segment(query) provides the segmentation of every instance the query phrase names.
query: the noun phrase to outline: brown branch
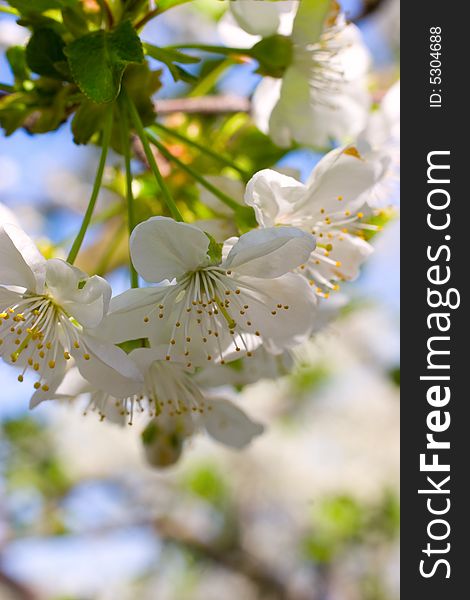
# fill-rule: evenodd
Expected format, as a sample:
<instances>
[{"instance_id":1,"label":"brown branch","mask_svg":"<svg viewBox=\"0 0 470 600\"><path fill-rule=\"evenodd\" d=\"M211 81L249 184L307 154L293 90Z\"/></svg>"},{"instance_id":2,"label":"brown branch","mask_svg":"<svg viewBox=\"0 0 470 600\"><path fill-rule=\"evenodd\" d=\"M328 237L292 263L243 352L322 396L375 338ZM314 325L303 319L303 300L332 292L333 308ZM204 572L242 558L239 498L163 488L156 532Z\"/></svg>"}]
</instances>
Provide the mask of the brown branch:
<instances>
[{"instance_id":1,"label":"brown branch","mask_svg":"<svg viewBox=\"0 0 470 600\"><path fill-rule=\"evenodd\" d=\"M158 114L162 115L183 112L189 114L223 114L241 112L249 112L251 108L251 103L249 99L243 96L227 95L216 95L212 96L192 97L185 98L161 99L155 102L155 108Z\"/></svg>"},{"instance_id":2,"label":"brown branch","mask_svg":"<svg viewBox=\"0 0 470 600\"><path fill-rule=\"evenodd\" d=\"M178 523L166 518L155 521L155 528L159 536L166 541L177 543L211 561L225 568L240 574L250 580L261 590L270 594L270 598L278 600L310 600L305 596L290 592L287 585L279 575L273 572L252 555L241 548L236 544L224 545L210 544L195 537Z\"/></svg>"},{"instance_id":3,"label":"brown branch","mask_svg":"<svg viewBox=\"0 0 470 600\"><path fill-rule=\"evenodd\" d=\"M7 597L12 599L23 600L37 600L37 595L31 590L8 575L4 571L0 570L0 597L4 598L2 591L2 587L4 590L8 590L9 595Z\"/></svg>"}]
</instances>

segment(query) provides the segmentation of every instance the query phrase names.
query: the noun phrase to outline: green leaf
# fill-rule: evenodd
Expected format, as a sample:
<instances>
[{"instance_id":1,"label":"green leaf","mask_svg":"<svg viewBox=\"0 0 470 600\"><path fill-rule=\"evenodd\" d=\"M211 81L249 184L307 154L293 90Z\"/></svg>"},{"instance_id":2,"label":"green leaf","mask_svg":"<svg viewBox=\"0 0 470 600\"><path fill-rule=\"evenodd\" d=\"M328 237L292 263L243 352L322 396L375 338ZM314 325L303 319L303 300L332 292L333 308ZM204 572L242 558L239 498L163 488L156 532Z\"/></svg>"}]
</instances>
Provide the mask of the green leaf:
<instances>
[{"instance_id":1,"label":"green leaf","mask_svg":"<svg viewBox=\"0 0 470 600\"><path fill-rule=\"evenodd\" d=\"M157 60L165 64L168 68L175 82L176 81L184 81L190 83L197 81L197 77L190 73L185 69L174 63L191 64L195 64L201 61L199 58L190 56L178 51L171 49L164 49L146 43L144 46L148 55Z\"/></svg>"},{"instance_id":2,"label":"green leaf","mask_svg":"<svg viewBox=\"0 0 470 600\"><path fill-rule=\"evenodd\" d=\"M209 239L208 255L210 259L212 265L219 265L222 261L222 248L223 244L218 243L208 232L204 232Z\"/></svg>"},{"instance_id":3,"label":"green leaf","mask_svg":"<svg viewBox=\"0 0 470 600\"><path fill-rule=\"evenodd\" d=\"M154 104L152 100L153 94L161 88L161 70L152 71L147 62L142 64L129 65L124 74L123 83L128 94L134 103L137 109L144 126L149 126L154 122L155 116Z\"/></svg>"},{"instance_id":4,"label":"green leaf","mask_svg":"<svg viewBox=\"0 0 470 600\"><path fill-rule=\"evenodd\" d=\"M87 144L94 133L100 130L102 126L104 116L107 110L107 106L103 104L97 104L86 99L80 106L73 119L71 127L73 135L74 143L79 144Z\"/></svg>"},{"instance_id":5,"label":"green leaf","mask_svg":"<svg viewBox=\"0 0 470 600\"><path fill-rule=\"evenodd\" d=\"M40 13L52 9L60 9L77 6L80 0L9 0L9 4L23 14L28 14L34 12Z\"/></svg>"},{"instance_id":6,"label":"green leaf","mask_svg":"<svg viewBox=\"0 0 470 600\"><path fill-rule=\"evenodd\" d=\"M119 93L123 74L127 64L143 62L144 56L140 39L129 21L124 21L114 31L108 32L102 30L90 33L78 39L66 46L65 51L74 80L85 95L95 103L104 103L113 101Z\"/></svg>"},{"instance_id":7,"label":"green leaf","mask_svg":"<svg viewBox=\"0 0 470 600\"><path fill-rule=\"evenodd\" d=\"M26 60L29 67L35 73L48 77L59 79L63 79L63 73L57 68L57 64L63 63L66 59L64 52L65 45L60 35L50 28L40 28L35 31L29 41L26 48Z\"/></svg>"},{"instance_id":8,"label":"green leaf","mask_svg":"<svg viewBox=\"0 0 470 600\"><path fill-rule=\"evenodd\" d=\"M12 46L6 50L6 57L9 64L11 70L14 76L16 83L22 83L25 81L30 79L30 74L26 60L26 55L25 48L21 46Z\"/></svg>"},{"instance_id":9,"label":"green leaf","mask_svg":"<svg viewBox=\"0 0 470 600\"><path fill-rule=\"evenodd\" d=\"M19 128L22 127L26 120L34 110L34 106L29 103L29 95L24 92L17 92L19 93L10 94L0 98L0 125L3 129L7 137Z\"/></svg>"},{"instance_id":10,"label":"green leaf","mask_svg":"<svg viewBox=\"0 0 470 600\"><path fill-rule=\"evenodd\" d=\"M144 43L144 47L148 55L155 59L167 64L168 62L184 64L195 64L200 62L200 58L186 54L177 50L169 48L161 48L150 44Z\"/></svg>"}]
</instances>

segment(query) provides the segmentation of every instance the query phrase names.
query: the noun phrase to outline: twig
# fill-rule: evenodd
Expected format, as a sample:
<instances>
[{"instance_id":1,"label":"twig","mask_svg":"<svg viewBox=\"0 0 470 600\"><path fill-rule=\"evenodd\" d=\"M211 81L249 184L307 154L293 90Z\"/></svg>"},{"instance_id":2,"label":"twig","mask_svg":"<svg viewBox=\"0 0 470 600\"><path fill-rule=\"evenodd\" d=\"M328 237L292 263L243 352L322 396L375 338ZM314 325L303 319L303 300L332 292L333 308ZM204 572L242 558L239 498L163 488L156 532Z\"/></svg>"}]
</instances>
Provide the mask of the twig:
<instances>
[{"instance_id":1,"label":"twig","mask_svg":"<svg viewBox=\"0 0 470 600\"><path fill-rule=\"evenodd\" d=\"M0 570L0 595L3 599L2 588L6 588L11 594L12 599L14 598L18 600L37 600L36 594L31 590L11 577L2 570Z\"/></svg>"},{"instance_id":2,"label":"twig","mask_svg":"<svg viewBox=\"0 0 470 600\"><path fill-rule=\"evenodd\" d=\"M155 108L158 114L162 115L183 112L189 114L223 114L241 112L249 112L251 108L251 103L249 99L245 97L232 95L217 95L212 96L207 96L169 99L160 99L155 102Z\"/></svg>"}]
</instances>

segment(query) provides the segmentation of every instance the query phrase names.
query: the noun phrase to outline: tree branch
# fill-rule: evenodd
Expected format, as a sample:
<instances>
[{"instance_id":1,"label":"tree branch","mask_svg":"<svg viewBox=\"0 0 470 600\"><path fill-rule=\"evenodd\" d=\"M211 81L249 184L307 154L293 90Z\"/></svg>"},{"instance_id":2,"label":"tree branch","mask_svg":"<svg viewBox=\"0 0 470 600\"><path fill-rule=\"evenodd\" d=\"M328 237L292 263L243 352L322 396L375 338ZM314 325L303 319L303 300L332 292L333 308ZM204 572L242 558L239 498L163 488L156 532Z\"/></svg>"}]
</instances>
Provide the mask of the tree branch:
<instances>
[{"instance_id":1,"label":"tree branch","mask_svg":"<svg viewBox=\"0 0 470 600\"><path fill-rule=\"evenodd\" d=\"M251 102L247 97L231 95L215 95L213 96L191 97L185 98L163 99L157 100L154 105L158 114L163 115L179 112L183 112L189 114L223 114L241 112L249 112L251 108Z\"/></svg>"}]
</instances>

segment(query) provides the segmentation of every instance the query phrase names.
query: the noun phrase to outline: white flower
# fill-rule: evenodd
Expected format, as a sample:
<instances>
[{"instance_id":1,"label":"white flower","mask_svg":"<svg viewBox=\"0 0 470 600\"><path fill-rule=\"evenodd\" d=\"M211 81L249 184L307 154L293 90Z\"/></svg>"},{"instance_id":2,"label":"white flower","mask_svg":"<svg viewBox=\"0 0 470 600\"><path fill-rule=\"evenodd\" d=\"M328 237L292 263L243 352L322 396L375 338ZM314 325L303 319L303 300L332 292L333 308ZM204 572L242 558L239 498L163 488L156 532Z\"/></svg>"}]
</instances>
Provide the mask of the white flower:
<instances>
[{"instance_id":1,"label":"white flower","mask_svg":"<svg viewBox=\"0 0 470 600\"><path fill-rule=\"evenodd\" d=\"M202 428L214 439L228 446L239 449L243 448L255 437L261 434L264 428L259 424L254 422L228 399L204 391L196 381L191 371L183 364L173 361L169 362L165 360L166 348L159 348L137 348L128 355L142 375L143 381L139 390L134 394L119 393L110 394L95 389L72 369L66 377L54 396L54 400L70 400L82 394L90 394L89 407L98 412L101 419L108 419L121 425L127 422L131 425L134 421L135 412L144 413L151 418L151 428L154 433L158 432L159 438L151 440L157 444L151 452L160 456L162 462L164 456L178 457L181 450L180 442ZM148 437L144 433L144 444L150 445Z\"/></svg>"},{"instance_id":2,"label":"white flower","mask_svg":"<svg viewBox=\"0 0 470 600\"><path fill-rule=\"evenodd\" d=\"M384 167L382 160L365 161L354 147L331 150L317 165L305 185L292 178L267 169L256 173L247 185L245 202L254 208L257 220L261 227L271 227L277 225L288 225L297 227L316 235L317 246L300 270L308 278L319 296L327 296L330 290L338 289L337 281L354 279L362 262L371 254L372 246L360 237L365 229L377 229L363 222L363 195L382 175Z\"/></svg>"},{"instance_id":3,"label":"white flower","mask_svg":"<svg viewBox=\"0 0 470 600\"><path fill-rule=\"evenodd\" d=\"M292 25L291 10L281 14L275 7L278 3L250 0L231 3L232 14L240 26L249 33L267 36L276 33L289 36L292 44L292 60L281 78L264 77L256 90L253 99L253 116L259 128L270 136L278 145L287 147L294 141L307 145L326 146L333 140L348 140L354 138L365 126L370 105L370 97L367 91L366 75L370 64L370 57L359 30L355 25L346 23L344 15L340 14L337 3L332 0L304 0L296 4L298 9Z\"/></svg>"},{"instance_id":4,"label":"white flower","mask_svg":"<svg viewBox=\"0 0 470 600\"><path fill-rule=\"evenodd\" d=\"M359 136L357 144L361 153L366 159L380 157L387 166L383 171L383 175L368 195L368 204L375 207L383 207L390 204L399 189L400 151L400 82L398 81L389 89L382 99L379 108L370 114L368 122L365 128Z\"/></svg>"},{"instance_id":5,"label":"white flower","mask_svg":"<svg viewBox=\"0 0 470 600\"><path fill-rule=\"evenodd\" d=\"M251 47L263 37L267 37L275 34L290 35L298 5L298 0L279 0L275 2L269 2L257 0L244 0L240 2L230 2L230 10L225 13L219 23L218 30L221 37L228 46L235 47Z\"/></svg>"},{"instance_id":6,"label":"white flower","mask_svg":"<svg viewBox=\"0 0 470 600\"><path fill-rule=\"evenodd\" d=\"M307 338L313 325L315 301L302 277L290 272L308 259L315 246L314 237L296 228L284 227L255 230L226 242L221 257L207 235L196 227L163 217L153 217L135 228L130 241L131 256L136 269L146 281L159 283L169 280L169 284L127 291L111 301L110 312L100 328L100 334L115 342L146 337L155 345L165 340L167 349L166 360L184 358L188 365L204 365L209 361L224 362L229 357L250 356L252 351L262 343L271 351L277 352L297 344Z\"/></svg>"},{"instance_id":7,"label":"white flower","mask_svg":"<svg viewBox=\"0 0 470 600\"><path fill-rule=\"evenodd\" d=\"M39 252L30 238L17 225L5 224L0 227L0 355L7 361L23 368L18 380L23 382L26 372L33 372L35 392L31 401L32 407L52 393L63 379L68 361L73 358L83 376L98 388L112 391L125 389L131 392L139 388L140 374L122 350L109 343L98 340L86 331L99 325L108 307L111 289L105 280L97 276L89 277L78 269L59 259L46 260Z\"/></svg>"}]
</instances>

